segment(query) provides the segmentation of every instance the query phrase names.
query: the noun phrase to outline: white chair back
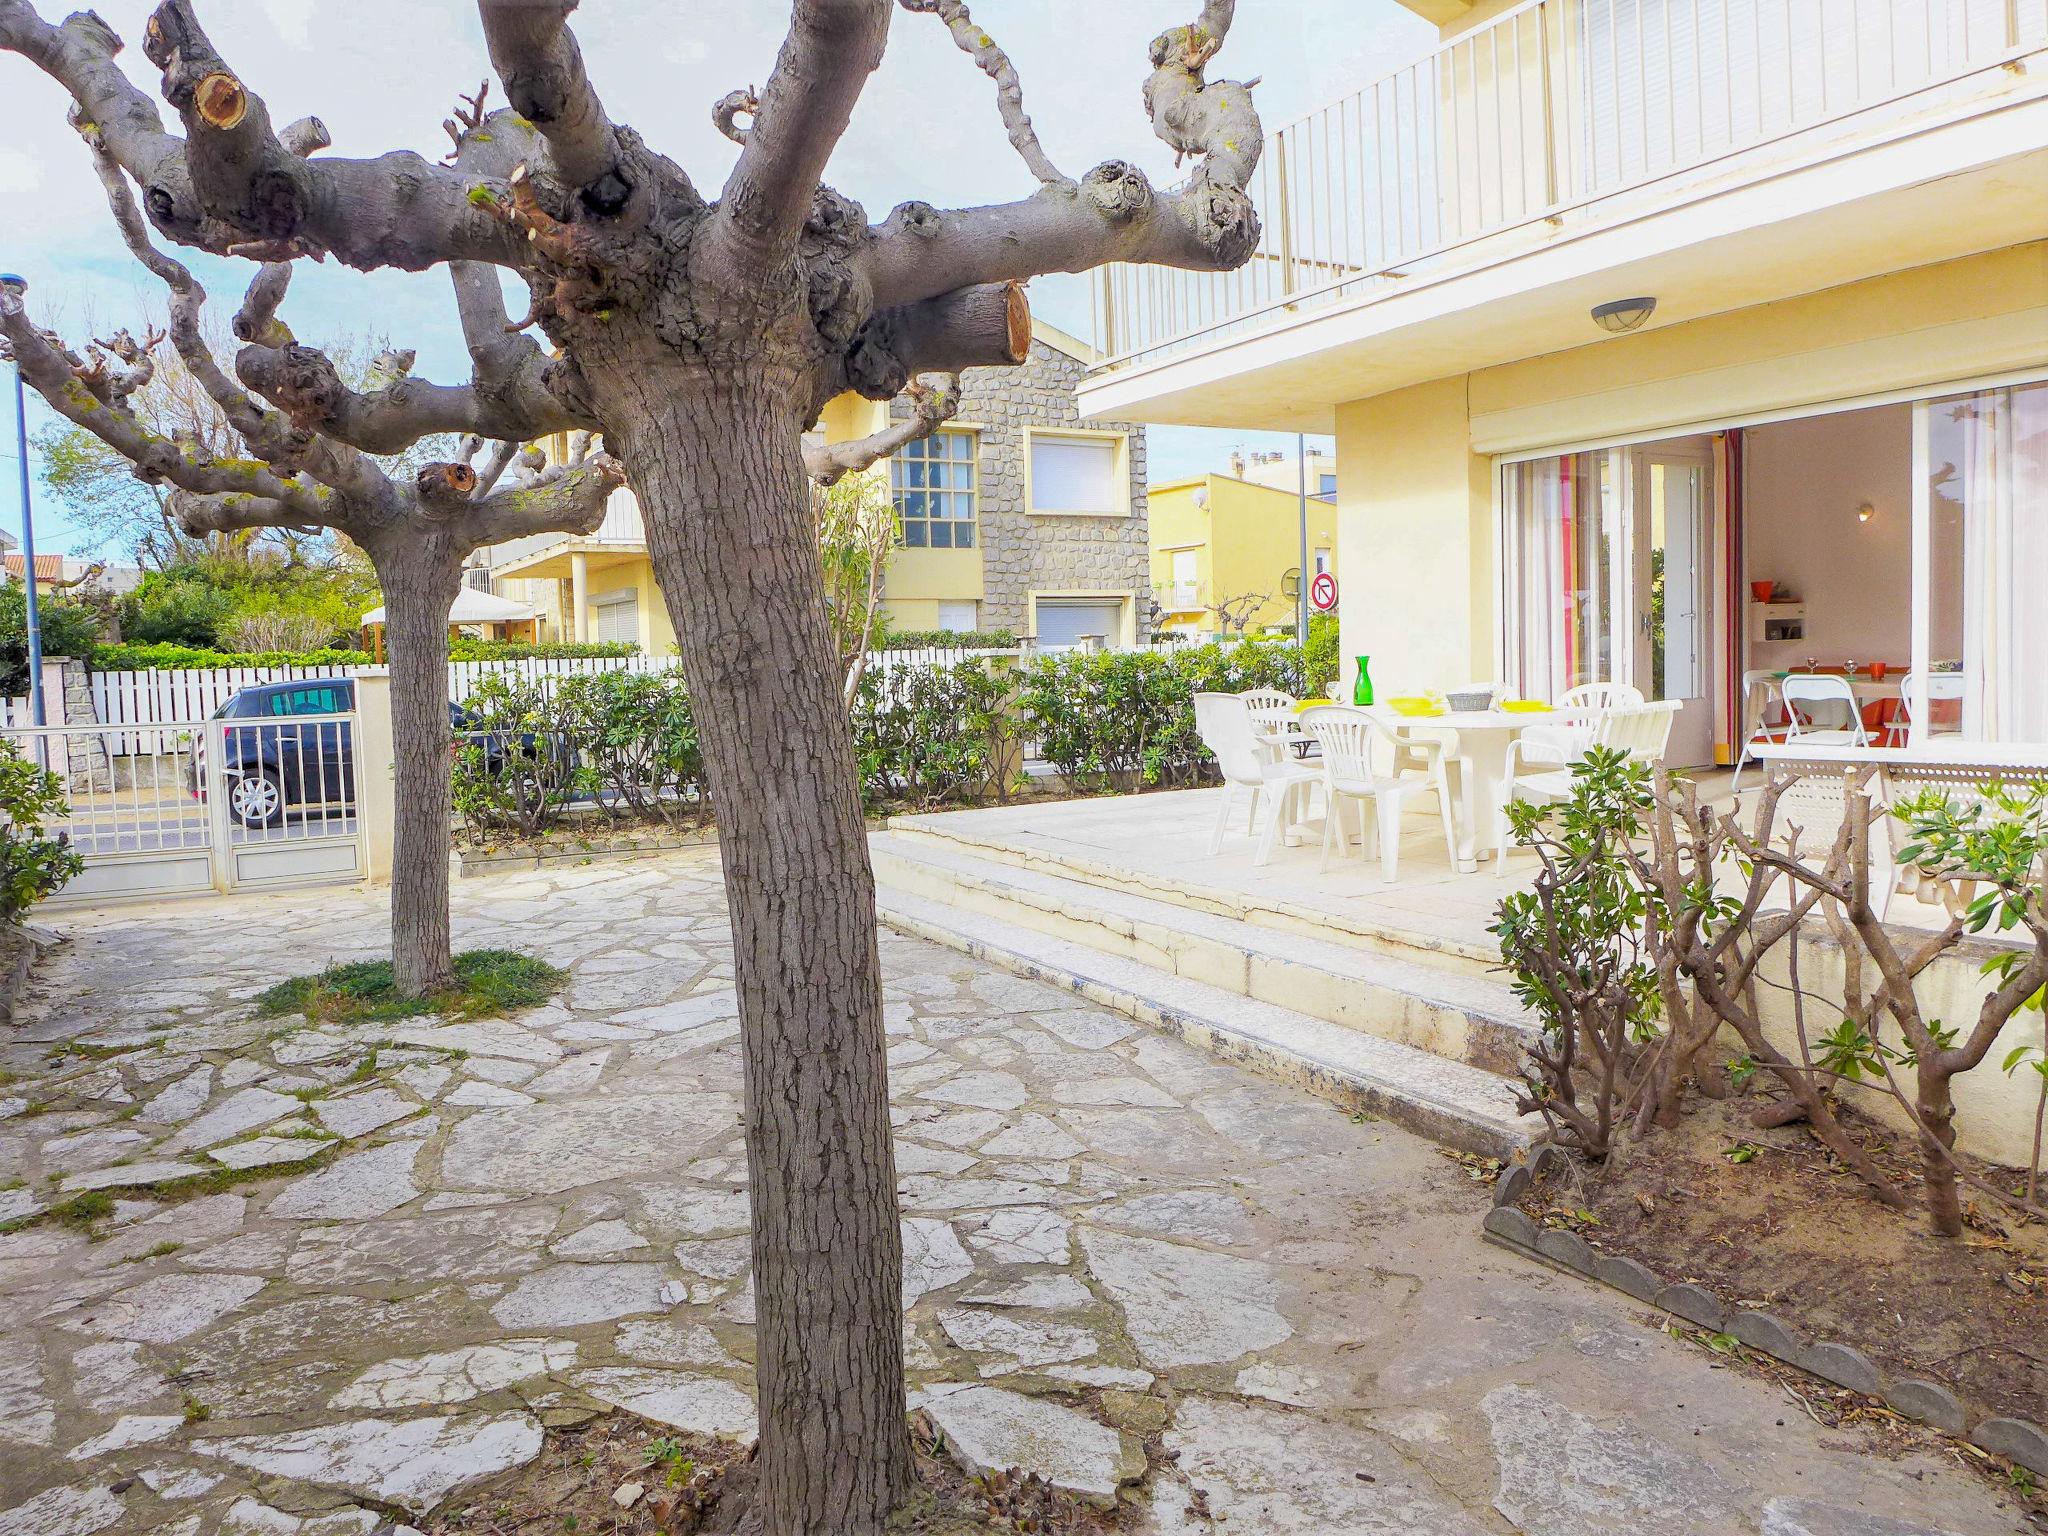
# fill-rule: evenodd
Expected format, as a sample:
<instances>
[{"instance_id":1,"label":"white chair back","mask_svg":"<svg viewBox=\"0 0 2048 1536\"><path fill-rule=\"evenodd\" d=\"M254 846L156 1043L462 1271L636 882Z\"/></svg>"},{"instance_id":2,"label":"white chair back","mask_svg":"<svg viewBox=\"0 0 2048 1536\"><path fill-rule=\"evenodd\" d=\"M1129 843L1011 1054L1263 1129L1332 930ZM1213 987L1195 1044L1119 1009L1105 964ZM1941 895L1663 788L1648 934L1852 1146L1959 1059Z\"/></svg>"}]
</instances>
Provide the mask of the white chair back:
<instances>
[{"instance_id":1,"label":"white chair back","mask_svg":"<svg viewBox=\"0 0 2048 1536\"><path fill-rule=\"evenodd\" d=\"M1779 679L1773 670L1746 670L1742 678L1742 693L1747 727L1752 733L1771 724L1771 715L1774 708L1782 710L1783 706L1778 687Z\"/></svg>"},{"instance_id":2,"label":"white chair back","mask_svg":"<svg viewBox=\"0 0 2048 1536\"><path fill-rule=\"evenodd\" d=\"M1782 680L1781 691L1788 713L1787 739L1796 739L1815 730L1846 729L1862 738L1861 709L1853 689L1846 678L1830 674L1791 673ZM1843 726L1813 723L1811 708L1802 712L1801 705L1818 705L1830 711L1838 706L1845 711L1846 716Z\"/></svg>"},{"instance_id":3,"label":"white chair back","mask_svg":"<svg viewBox=\"0 0 2048 1536\"><path fill-rule=\"evenodd\" d=\"M1930 705L1936 700L1961 700L1965 695L1965 677L1959 672L1928 673L1925 679L1925 692ZM1901 693L1895 723L1901 736L1910 731L1912 700L1917 690L1919 674L1909 671L1901 678ZM1933 731L1933 721L1929 720L1929 731Z\"/></svg>"},{"instance_id":4,"label":"white chair back","mask_svg":"<svg viewBox=\"0 0 2048 1536\"><path fill-rule=\"evenodd\" d=\"M1394 742L1393 734L1367 711L1349 706L1334 705L1308 711L1302 718L1303 729L1319 742L1327 781L1336 785L1371 790L1382 781L1373 763L1373 741L1381 735Z\"/></svg>"},{"instance_id":5,"label":"white chair back","mask_svg":"<svg viewBox=\"0 0 2048 1536\"><path fill-rule=\"evenodd\" d=\"M1570 689L1556 702L1555 709L1560 712L1602 711L1644 704L1644 697L1640 690L1631 685L1611 682L1582 685Z\"/></svg>"},{"instance_id":6,"label":"white chair back","mask_svg":"<svg viewBox=\"0 0 2048 1536\"><path fill-rule=\"evenodd\" d=\"M1256 726L1274 728L1286 725L1292 720L1297 699L1283 691L1272 689L1256 689L1242 692L1237 696L1244 701Z\"/></svg>"},{"instance_id":7,"label":"white chair back","mask_svg":"<svg viewBox=\"0 0 2048 1536\"><path fill-rule=\"evenodd\" d=\"M1261 786L1266 782L1263 767L1266 757L1258 742L1249 708L1241 695L1198 691L1193 698L1198 736L1217 760L1225 781L1235 784Z\"/></svg>"},{"instance_id":8,"label":"white chair back","mask_svg":"<svg viewBox=\"0 0 2048 1536\"><path fill-rule=\"evenodd\" d=\"M1657 764L1664 756L1677 713L1682 706L1680 701L1662 701L1613 709L1604 715L1595 729L1594 744L1607 749L1622 752L1632 759Z\"/></svg>"}]
</instances>

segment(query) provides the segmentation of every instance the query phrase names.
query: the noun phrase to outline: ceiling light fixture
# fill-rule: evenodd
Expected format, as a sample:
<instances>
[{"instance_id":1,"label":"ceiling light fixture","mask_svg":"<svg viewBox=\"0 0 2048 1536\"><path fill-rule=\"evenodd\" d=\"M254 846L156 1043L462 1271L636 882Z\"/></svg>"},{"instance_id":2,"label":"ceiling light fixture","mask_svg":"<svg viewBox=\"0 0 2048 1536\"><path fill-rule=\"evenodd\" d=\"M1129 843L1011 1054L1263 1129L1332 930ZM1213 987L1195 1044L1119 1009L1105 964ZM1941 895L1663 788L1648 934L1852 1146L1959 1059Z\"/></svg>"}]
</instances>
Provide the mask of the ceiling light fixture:
<instances>
[{"instance_id":1,"label":"ceiling light fixture","mask_svg":"<svg viewBox=\"0 0 2048 1536\"><path fill-rule=\"evenodd\" d=\"M1859 523L1866 524L1873 519L1876 510L1872 502L1866 501L1857 506L1857 518Z\"/></svg>"},{"instance_id":2,"label":"ceiling light fixture","mask_svg":"<svg viewBox=\"0 0 2048 1536\"><path fill-rule=\"evenodd\" d=\"M1595 306L1591 311L1591 318L1606 331L1617 334L1633 331L1641 326L1655 310L1658 301L1655 297L1641 296L1611 301Z\"/></svg>"}]
</instances>

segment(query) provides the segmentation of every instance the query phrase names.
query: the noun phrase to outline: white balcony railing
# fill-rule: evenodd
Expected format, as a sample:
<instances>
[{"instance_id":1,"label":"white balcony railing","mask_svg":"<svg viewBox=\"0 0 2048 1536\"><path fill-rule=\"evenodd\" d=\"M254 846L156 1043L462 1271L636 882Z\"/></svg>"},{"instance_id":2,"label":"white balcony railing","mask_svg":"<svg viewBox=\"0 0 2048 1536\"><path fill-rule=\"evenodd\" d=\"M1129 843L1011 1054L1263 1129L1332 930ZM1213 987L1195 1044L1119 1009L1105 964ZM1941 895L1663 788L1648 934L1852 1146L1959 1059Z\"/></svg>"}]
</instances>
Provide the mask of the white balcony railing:
<instances>
[{"instance_id":1,"label":"white balcony railing","mask_svg":"<svg viewBox=\"0 0 2048 1536\"><path fill-rule=\"evenodd\" d=\"M1397 72L1270 134L1252 194L1265 226L1260 246L1245 267L1223 275L1123 264L1104 269L1093 288L1095 340L1111 369L1273 324L1281 316L1365 294L1485 238L1542 220L1559 221L1578 207L1987 72L1996 81L2048 42L2048 0L1531 0Z\"/></svg>"},{"instance_id":2,"label":"white balcony railing","mask_svg":"<svg viewBox=\"0 0 2048 1536\"><path fill-rule=\"evenodd\" d=\"M1165 583L1155 587L1155 600L1164 612L1192 612L1205 608L1199 583Z\"/></svg>"}]
</instances>

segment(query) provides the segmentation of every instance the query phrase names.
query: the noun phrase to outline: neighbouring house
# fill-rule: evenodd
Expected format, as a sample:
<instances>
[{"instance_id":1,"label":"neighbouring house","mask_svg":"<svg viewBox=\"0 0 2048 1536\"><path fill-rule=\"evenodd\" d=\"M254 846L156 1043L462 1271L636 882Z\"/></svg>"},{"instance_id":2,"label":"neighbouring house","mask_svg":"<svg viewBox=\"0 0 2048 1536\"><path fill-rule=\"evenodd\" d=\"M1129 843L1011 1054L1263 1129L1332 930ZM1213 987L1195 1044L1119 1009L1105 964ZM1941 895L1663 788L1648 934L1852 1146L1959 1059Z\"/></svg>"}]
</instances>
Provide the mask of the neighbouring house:
<instances>
[{"instance_id":1,"label":"neighbouring house","mask_svg":"<svg viewBox=\"0 0 2048 1536\"><path fill-rule=\"evenodd\" d=\"M1363 653L1384 692L1422 692L1489 677L1528 697L1610 679L1683 704L1668 757L1679 765L1730 761L1778 670L1848 668L1856 709L1889 739L2048 740L2048 608L2037 591L2048 564L2048 0L1601 0L1401 0L1442 29L1442 45L1418 61L1272 134L1258 183L1265 242L1244 271L1214 277L1123 267L1100 276L1095 310L1103 359L1080 389L1085 413L1152 422L1335 434L1345 670Z\"/></svg>"},{"instance_id":2,"label":"neighbouring house","mask_svg":"<svg viewBox=\"0 0 2048 1536\"><path fill-rule=\"evenodd\" d=\"M1311 449L1306 455L1306 477L1304 482L1300 456L1278 451L1245 453L1233 452L1230 459L1230 472L1233 477L1266 487L1299 494L1304 484L1310 497L1334 502L1337 488L1336 455L1319 449Z\"/></svg>"},{"instance_id":3,"label":"neighbouring house","mask_svg":"<svg viewBox=\"0 0 2048 1536\"><path fill-rule=\"evenodd\" d=\"M1153 485L1147 489L1153 586L1163 629L1187 633L1214 634L1296 622L1302 567L1302 503L1298 486L1290 491L1250 481L1241 474L1210 474ZM1310 576L1336 570L1337 512L1333 503L1312 493L1307 503ZM1251 467L1233 455L1233 470ZM1290 459L1286 469L1298 475Z\"/></svg>"},{"instance_id":4,"label":"neighbouring house","mask_svg":"<svg viewBox=\"0 0 2048 1536\"><path fill-rule=\"evenodd\" d=\"M118 595L133 591L141 583L141 569L58 554L39 554L35 559L37 590L41 595L94 589ZM0 570L8 582L21 582L26 570L26 558L19 550L19 542L14 536L0 534Z\"/></svg>"},{"instance_id":5,"label":"neighbouring house","mask_svg":"<svg viewBox=\"0 0 2048 1536\"><path fill-rule=\"evenodd\" d=\"M1081 422L1075 388L1097 357L1085 343L1036 320L1030 358L1016 369L969 370L957 418L871 472L887 476L902 527L883 583L886 613L897 630L1008 629L1050 648L1082 644L1131 645L1150 637L1151 588L1148 564L1145 428L1125 423ZM667 654L675 634L655 583L639 509L629 490L616 494L602 526L591 536L545 535L496 546L479 567L496 593L535 606L546 638L635 641L648 654ZM829 441L865 436L905 406L845 396L830 403L818 426Z\"/></svg>"}]
</instances>

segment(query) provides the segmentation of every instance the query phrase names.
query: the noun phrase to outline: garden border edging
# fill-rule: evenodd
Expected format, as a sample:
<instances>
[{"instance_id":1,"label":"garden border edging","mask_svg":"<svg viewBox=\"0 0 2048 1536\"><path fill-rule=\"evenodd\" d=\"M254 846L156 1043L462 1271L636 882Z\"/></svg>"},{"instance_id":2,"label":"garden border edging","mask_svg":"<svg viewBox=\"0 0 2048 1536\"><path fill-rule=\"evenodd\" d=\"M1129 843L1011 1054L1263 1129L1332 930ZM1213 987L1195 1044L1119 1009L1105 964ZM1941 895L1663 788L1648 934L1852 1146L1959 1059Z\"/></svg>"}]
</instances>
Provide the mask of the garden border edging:
<instances>
[{"instance_id":1,"label":"garden border edging","mask_svg":"<svg viewBox=\"0 0 2048 1536\"><path fill-rule=\"evenodd\" d=\"M1540 1227L1517 1206L1532 1181L1554 1161L1568 1161L1569 1153L1551 1141L1532 1148L1527 1160L1505 1167L1496 1183L1492 1205L1483 1221L1482 1238L1496 1246L1613 1289L1710 1332L1731 1334L1742 1344L1837 1387L1875 1397L1909 1419L1932 1426L2043 1476L2048 1476L2048 1432L2028 1420L1976 1414L1949 1389L1921 1377L1890 1378L1858 1348L1830 1340L1805 1340L1798 1330L1765 1310L1726 1306L1705 1287L1689 1283L1665 1283L1637 1260L1599 1252L1575 1232Z\"/></svg>"}]
</instances>

